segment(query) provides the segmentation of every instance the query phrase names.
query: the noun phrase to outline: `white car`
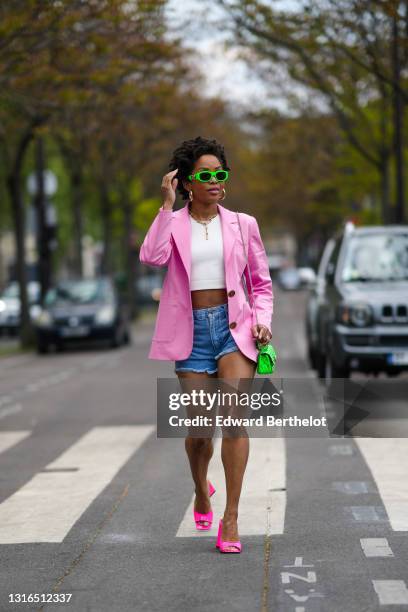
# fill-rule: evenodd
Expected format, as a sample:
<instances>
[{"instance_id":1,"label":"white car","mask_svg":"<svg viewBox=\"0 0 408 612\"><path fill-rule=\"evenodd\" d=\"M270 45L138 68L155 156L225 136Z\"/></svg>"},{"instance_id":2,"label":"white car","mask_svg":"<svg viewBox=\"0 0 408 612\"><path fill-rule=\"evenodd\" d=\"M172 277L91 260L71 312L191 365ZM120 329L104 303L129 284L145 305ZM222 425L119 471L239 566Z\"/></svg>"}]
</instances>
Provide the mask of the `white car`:
<instances>
[{"instance_id":1,"label":"white car","mask_svg":"<svg viewBox=\"0 0 408 612\"><path fill-rule=\"evenodd\" d=\"M298 270L299 276L302 284L306 286L313 286L316 282L316 274L313 268L307 267L299 267Z\"/></svg>"},{"instance_id":2,"label":"white car","mask_svg":"<svg viewBox=\"0 0 408 612\"><path fill-rule=\"evenodd\" d=\"M0 296L0 333L16 334L20 324L20 309L21 311L19 284L13 280L5 289ZM30 316L34 318L38 310L38 304L40 296L40 284L36 281L30 281L27 285L27 290L30 309Z\"/></svg>"},{"instance_id":3,"label":"white car","mask_svg":"<svg viewBox=\"0 0 408 612\"><path fill-rule=\"evenodd\" d=\"M279 271L278 276L278 282L280 287L284 290L288 291L293 290L297 290L301 288L301 280L298 269L293 267L289 267L283 269Z\"/></svg>"}]
</instances>

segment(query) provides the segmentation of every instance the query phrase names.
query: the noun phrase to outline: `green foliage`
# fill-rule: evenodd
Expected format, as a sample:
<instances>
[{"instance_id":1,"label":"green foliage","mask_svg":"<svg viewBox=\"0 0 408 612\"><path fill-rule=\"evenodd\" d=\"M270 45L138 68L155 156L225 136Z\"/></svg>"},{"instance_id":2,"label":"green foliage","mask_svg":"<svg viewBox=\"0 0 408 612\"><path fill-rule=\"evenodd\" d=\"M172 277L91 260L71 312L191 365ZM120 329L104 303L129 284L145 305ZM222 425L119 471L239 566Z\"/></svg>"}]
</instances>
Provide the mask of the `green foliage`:
<instances>
[{"instance_id":1,"label":"green foliage","mask_svg":"<svg viewBox=\"0 0 408 612\"><path fill-rule=\"evenodd\" d=\"M402 131L396 119L394 91L399 91L402 105L406 106L408 99L406 76L403 69L408 59L408 31L406 27L406 10L400 10L400 4L389 0L375 3L350 0L327 0L323 2L306 1L288 8L254 0L239 1L221 0L229 16L234 41L245 49L244 57L252 69L256 70L279 91L280 83L290 106L300 117L305 115L304 93L309 94L310 106L315 102L315 110L321 114L322 100L338 123L341 136L343 151L339 152L337 185L340 201L361 209L361 200L370 198L377 203L380 198L382 207L389 217L391 203L396 197L395 186L386 180L387 174L396 175L395 134ZM352 170L352 182L348 182L341 170L343 165ZM401 65L401 78L397 77L397 54ZM405 126L405 134L400 134L406 149L407 131ZM402 123L406 126L408 117L406 109ZM378 205L370 214L378 215L380 210ZM302 89L302 96L295 95L299 85ZM286 72L288 79L281 78ZM273 81L275 72L279 77ZM400 170L404 175L405 166Z\"/></svg>"},{"instance_id":2,"label":"green foliage","mask_svg":"<svg viewBox=\"0 0 408 612\"><path fill-rule=\"evenodd\" d=\"M159 198L148 198L140 201L134 211L133 220L134 226L143 233L146 233L156 215L157 215L161 202Z\"/></svg>"}]
</instances>

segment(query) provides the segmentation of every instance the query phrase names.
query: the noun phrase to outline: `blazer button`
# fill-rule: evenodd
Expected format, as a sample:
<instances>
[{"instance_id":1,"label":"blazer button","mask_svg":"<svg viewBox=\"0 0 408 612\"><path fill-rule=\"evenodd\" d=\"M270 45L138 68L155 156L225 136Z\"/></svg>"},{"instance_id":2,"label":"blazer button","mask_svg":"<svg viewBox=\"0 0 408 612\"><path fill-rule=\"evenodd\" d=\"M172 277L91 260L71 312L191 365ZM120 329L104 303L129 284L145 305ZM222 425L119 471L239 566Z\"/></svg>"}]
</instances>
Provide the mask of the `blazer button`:
<instances>
[{"instance_id":1,"label":"blazer button","mask_svg":"<svg viewBox=\"0 0 408 612\"><path fill-rule=\"evenodd\" d=\"M232 290L228 292L228 296L231 297L235 295L235 290Z\"/></svg>"},{"instance_id":2,"label":"blazer button","mask_svg":"<svg viewBox=\"0 0 408 612\"><path fill-rule=\"evenodd\" d=\"M237 324L235 323L237 322L231 322L229 325L230 328L233 329L235 328Z\"/></svg>"}]
</instances>

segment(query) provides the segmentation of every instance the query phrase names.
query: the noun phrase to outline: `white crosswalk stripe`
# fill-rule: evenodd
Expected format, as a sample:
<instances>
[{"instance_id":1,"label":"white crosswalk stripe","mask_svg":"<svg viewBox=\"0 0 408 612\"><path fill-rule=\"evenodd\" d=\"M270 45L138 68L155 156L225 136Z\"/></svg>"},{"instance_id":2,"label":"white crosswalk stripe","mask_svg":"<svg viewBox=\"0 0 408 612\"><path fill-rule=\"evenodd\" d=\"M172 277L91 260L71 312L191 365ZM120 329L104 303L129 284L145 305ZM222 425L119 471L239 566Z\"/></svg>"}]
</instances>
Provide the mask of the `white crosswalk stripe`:
<instances>
[{"instance_id":1,"label":"white crosswalk stripe","mask_svg":"<svg viewBox=\"0 0 408 612\"><path fill-rule=\"evenodd\" d=\"M61 542L75 523L99 494L112 480L120 469L154 431L152 426L96 427L83 436L55 460L0 505L0 543ZM286 492L286 441L284 437L250 439L250 453L244 480L239 510L239 531L242 536L283 534L287 499ZM357 438L353 441L358 445L376 484L393 531L408 531L408 481L407 477L408 447L405 439ZM195 529L193 517L194 492L176 533L176 537L212 537L225 508L225 479L221 456L221 439L216 437L214 453L209 470L209 477L218 491L211 499L214 516L214 526L210 532L200 532ZM360 539L365 556L392 556L392 551L380 539ZM28 430L0 432L0 454L21 442L32 433Z\"/></svg>"},{"instance_id":2,"label":"white crosswalk stripe","mask_svg":"<svg viewBox=\"0 0 408 612\"><path fill-rule=\"evenodd\" d=\"M19 431L6 431L0 432L0 453L7 451L7 450L20 442L31 434L31 430L21 430Z\"/></svg>"},{"instance_id":3,"label":"white crosswalk stripe","mask_svg":"<svg viewBox=\"0 0 408 612\"><path fill-rule=\"evenodd\" d=\"M407 476L408 456L408 444L406 438L356 438L355 441L371 471L391 524L391 528L395 531L408 531L408 480Z\"/></svg>"},{"instance_id":4,"label":"white crosswalk stripe","mask_svg":"<svg viewBox=\"0 0 408 612\"><path fill-rule=\"evenodd\" d=\"M271 534L283 534L286 505L286 452L285 438L251 438L249 458L244 478L239 509L239 533L243 536ZM213 528L209 531L196 531L193 515L194 494L176 533L176 537L182 537L213 536L214 532L218 527L218 521L223 515L225 504L225 476L220 454L221 438L216 438L214 446L214 453L210 464L208 477L216 489L216 493L210 498L214 515Z\"/></svg>"},{"instance_id":5,"label":"white crosswalk stripe","mask_svg":"<svg viewBox=\"0 0 408 612\"><path fill-rule=\"evenodd\" d=\"M92 502L111 481L120 469L154 430L153 425L138 426L96 427L88 432L50 464L0 505L0 544L44 542L62 542L68 532Z\"/></svg>"},{"instance_id":6,"label":"white crosswalk stripe","mask_svg":"<svg viewBox=\"0 0 408 612\"><path fill-rule=\"evenodd\" d=\"M378 597L380 605L401 605L408 604L408 590L404 580L372 580L373 585Z\"/></svg>"},{"instance_id":7,"label":"white crosswalk stripe","mask_svg":"<svg viewBox=\"0 0 408 612\"><path fill-rule=\"evenodd\" d=\"M366 557L393 557L394 555L390 546L389 545L387 538L360 538L360 543L364 553Z\"/></svg>"}]
</instances>

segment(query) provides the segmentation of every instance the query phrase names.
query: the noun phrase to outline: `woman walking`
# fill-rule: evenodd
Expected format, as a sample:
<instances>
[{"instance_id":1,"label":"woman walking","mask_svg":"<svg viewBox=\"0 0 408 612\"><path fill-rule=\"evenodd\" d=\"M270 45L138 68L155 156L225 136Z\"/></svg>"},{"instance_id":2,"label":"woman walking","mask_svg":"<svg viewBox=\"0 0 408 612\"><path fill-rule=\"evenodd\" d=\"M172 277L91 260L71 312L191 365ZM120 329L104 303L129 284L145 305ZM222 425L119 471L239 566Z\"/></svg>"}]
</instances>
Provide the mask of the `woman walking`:
<instances>
[{"instance_id":1,"label":"woman walking","mask_svg":"<svg viewBox=\"0 0 408 612\"><path fill-rule=\"evenodd\" d=\"M215 140L198 137L183 142L174 152L169 166L170 170L163 178L161 187L163 203L147 233L140 250L140 262L155 266L168 266L163 286L149 358L175 360L175 372L180 379L204 379L211 377L226 379L254 378L256 369L257 350L254 342L268 343L272 336L271 325L273 306L273 293L267 258L256 218L240 212L238 224L237 214L220 204L226 197L225 185L230 173L223 146ZM238 508L244 474L248 459L249 437L223 437L221 452L226 481L226 505L223 517L220 521L217 546L221 552L239 553L242 549L238 531ZM210 499L215 490L207 478L208 466L213 453L213 439L187 436L185 444L195 488L194 516L197 530L211 529L213 516ZM250 270L256 314L248 302L244 284L249 287L246 256ZM173 212L177 189L186 203L183 208Z\"/></svg>"}]
</instances>

